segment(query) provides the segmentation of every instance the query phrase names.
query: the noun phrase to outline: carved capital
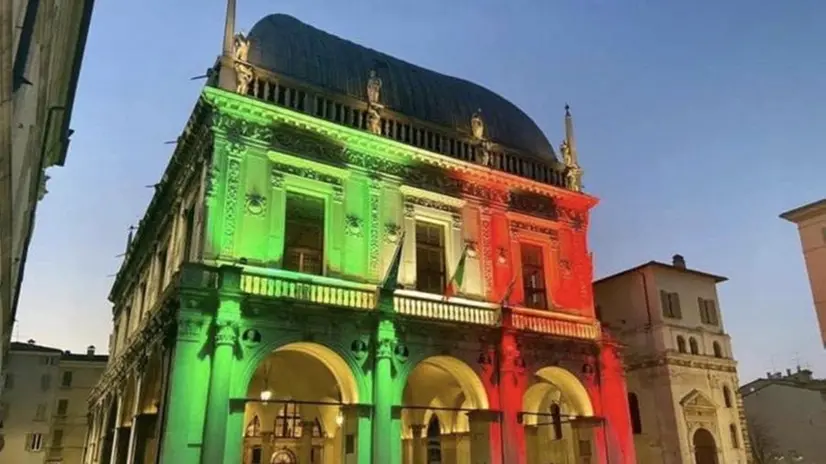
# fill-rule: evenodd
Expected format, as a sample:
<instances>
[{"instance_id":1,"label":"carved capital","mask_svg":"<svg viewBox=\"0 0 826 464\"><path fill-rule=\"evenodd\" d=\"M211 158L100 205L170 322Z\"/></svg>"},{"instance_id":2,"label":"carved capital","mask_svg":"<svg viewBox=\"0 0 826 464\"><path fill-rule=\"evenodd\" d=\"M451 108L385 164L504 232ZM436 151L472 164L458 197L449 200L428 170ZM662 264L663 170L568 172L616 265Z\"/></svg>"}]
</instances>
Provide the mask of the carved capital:
<instances>
[{"instance_id":1,"label":"carved capital","mask_svg":"<svg viewBox=\"0 0 826 464\"><path fill-rule=\"evenodd\" d=\"M238 338L237 327L234 322L226 321L216 321L215 338L216 346L227 345L234 345Z\"/></svg>"},{"instance_id":2,"label":"carved capital","mask_svg":"<svg viewBox=\"0 0 826 464\"><path fill-rule=\"evenodd\" d=\"M394 354L397 343L395 339L389 338L381 338L377 340L376 355L377 359L390 359Z\"/></svg>"},{"instance_id":3,"label":"carved capital","mask_svg":"<svg viewBox=\"0 0 826 464\"><path fill-rule=\"evenodd\" d=\"M406 201L405 200L404 209L404 216L407 218L414 218L415 216L415 207L414 203Z\"/></svg>"},{"instance_id":4,"label":"carved capital","mask_svg":"<svg viewBox=\"0 0 826 464\"><path fill-rule=\"evenodd\" d=\"M338 203L342 203L344 200L344 190L343 186L339 185L335 185L332 191L333 201Z\"/></svg>"},{"instance_id":5,"label":"carved capital","mask_svg":"<svg viewBox=\"0 0 826 464\"><path fill-rule=\"evenodd\" d=\"M275 169L271 169L270 179L271 187L275 189L279 189L283 188L284 184L284 174L279 171Z\"/></svg>"},{"instance_id":6,"label":"carved capital","mask_svg":"<svg viewBox=\"0 0 826 464\"><path fill-rule=\"evenodd\" d=\"M176 321L177 329L177 340L182 341L196 341L203 335L204 323L203 318L192 316L183 316Z\"/></svg>"}]
</instances>

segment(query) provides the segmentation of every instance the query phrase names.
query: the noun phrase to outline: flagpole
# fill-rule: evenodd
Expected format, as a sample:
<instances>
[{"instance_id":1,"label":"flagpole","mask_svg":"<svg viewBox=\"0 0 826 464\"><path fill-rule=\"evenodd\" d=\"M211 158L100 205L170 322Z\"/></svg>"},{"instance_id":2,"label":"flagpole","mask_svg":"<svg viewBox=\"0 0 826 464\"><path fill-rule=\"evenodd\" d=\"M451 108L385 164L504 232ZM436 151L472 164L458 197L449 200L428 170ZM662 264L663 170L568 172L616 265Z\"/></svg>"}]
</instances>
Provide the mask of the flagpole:
<instances>
[{"instance_id":1,"label":"flagpole","mask_svg":"<svg viewBox=\"0 0 826 464\"><path fill-rule=\"evenodd\" d=\"M458 263L446 285L443 292L444 300L448 299L450 296L448 295L451 285L455 283L456 279L460 272L464 272L464 263L467 257L467 253L470 245L466 243L463 249ZM459 289L455 292L458 293Z\"/></svg>"}]
</instances>

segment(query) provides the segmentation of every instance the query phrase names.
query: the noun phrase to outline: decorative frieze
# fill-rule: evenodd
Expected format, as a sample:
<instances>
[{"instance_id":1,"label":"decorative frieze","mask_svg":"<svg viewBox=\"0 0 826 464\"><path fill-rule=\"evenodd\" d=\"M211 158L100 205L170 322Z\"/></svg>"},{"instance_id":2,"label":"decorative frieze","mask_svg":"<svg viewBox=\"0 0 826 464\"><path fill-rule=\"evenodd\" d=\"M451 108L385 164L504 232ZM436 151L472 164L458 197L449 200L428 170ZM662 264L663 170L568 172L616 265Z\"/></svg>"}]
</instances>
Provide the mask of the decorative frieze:
<instances>
[{"instance_id":1,"label":"decorative frieze","mask_svg":"<svg viewBox=\"0 0 826 464\"><path fill-rule=\"evenodd\" d=\"M517 235L522 231L525 231L537 233L544 235L549 236L552 241L556 241L560 238L557 230L551 227L539 225L534 223L516 220L511 220L510 223L511 232Z\"/></svg>"},{"instance_id":2,"label":"decorative frieze","mask_svg":"<svg viewBox=\"0 0 826 464\"><path fill-rule=\"evenodd\" d=\"M246 211L251 215L256 216L260 216L264 214L266 209L267 201L267 197L255 192L253 192L246 195Z\"/></svg>"},{"instance_id":3,"label":"decorative frieze","mask_svg":"<svg viewBox=\"0 0 826 464\"><path fill-rule=\"evenodd\" d=\"M380 180L374 178L370 179L369 190L369 218L370 222L369 239L369 271L371 276L378 276L379 272L380 248L380 218L381 214L380 205L381 184Z\"/></svg>"},{"instance_id":4,"label":"decorative frieze","mask_svg":"<svg viewBox=\"0 0 826 464\"><path fill-rule=\"evenodd\" d=\"M363 237L363 222L362 218L352 214L348 214L345 218L345 231L346 235L354 237Z\"/></svg>"},{"instance_id":5,"label":"decorative frieze","mask_svg":"<svg viewBox=\"0 0 826 464\"><path fill-rule=\"evenodd\" d=\"M283 176L283 174L291 174L303 178L317 181L335 186L342 186L342 178L324 173L318 170L307 167L299 166L284 163L272 162L272 176L276 178L276 173Z\"/></svg>"},{"instance_id":6,"label":"decorative frieze","mask_svg":"<svg viewBox=\"0 0 826 464\"><path fill-rule=\"evenodd\" d=\"M227 345L234 345L238 339L237 324L231 321L217 321L215 329L215 340L216 346Z\"/></svg>"},{"instance_id":7,"label":"decorative frieze","mask_svg":"<svg viewBox=\"0 0 826 464\"><path fill-rule=\"evenodd\" d=\"M232 157L227 159L227 169L224 211L224 228L222 254L229 256L233 253L235 231L237 223L237 213L239 197L241 170L241 163L240 159Z\"/></svg>"}]
</instances>

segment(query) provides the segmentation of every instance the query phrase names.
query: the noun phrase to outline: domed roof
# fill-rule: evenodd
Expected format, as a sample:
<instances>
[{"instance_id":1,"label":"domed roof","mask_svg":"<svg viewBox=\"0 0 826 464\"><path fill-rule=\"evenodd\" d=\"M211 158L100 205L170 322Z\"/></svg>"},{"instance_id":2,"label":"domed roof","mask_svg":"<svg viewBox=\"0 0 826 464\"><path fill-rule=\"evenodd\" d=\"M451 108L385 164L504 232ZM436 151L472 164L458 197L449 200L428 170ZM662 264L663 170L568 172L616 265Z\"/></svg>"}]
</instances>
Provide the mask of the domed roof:
<instances>
[{"instance_id":1,"label":"domed roof","mask_svg":"<svg viewBox=\"0 0 826 464\"><path fill-rule=\"evenodd\" d=\"M337 93L345 94L366 101L366 84L370 70L376 70L382 80L381 103L388 108L410 117L469 132L471 116L477 109L481 109L487 137L500 144L537 156L555 158L552 146L534 121L516 106L497 94L479 85L422 68L324 32L287 15L274 13L258 21L247 36L251 43L248 60L251 64Z\"/></svg>"}]
</instances>

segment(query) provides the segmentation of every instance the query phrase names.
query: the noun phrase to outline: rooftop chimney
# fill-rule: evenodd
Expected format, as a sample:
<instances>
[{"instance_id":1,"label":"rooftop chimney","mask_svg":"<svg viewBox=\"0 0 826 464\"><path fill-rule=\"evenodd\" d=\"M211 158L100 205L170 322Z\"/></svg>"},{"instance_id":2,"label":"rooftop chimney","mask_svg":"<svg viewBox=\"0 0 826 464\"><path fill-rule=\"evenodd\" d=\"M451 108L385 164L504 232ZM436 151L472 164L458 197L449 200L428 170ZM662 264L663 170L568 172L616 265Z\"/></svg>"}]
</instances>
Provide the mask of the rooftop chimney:
<instances>
[{"instance_id":1,"label":"rooftop chimney","mask_svg":"<svg viewBox=\"0 0 826 464\"><path fill-rule=\"evenodd\" d=\"M672 262L673 266L680 269L684 269L686 268L686 264L685 260L683 256L679 254L675 254L672 258Z\"/></svg>"},{"instance_id":2,"label":"rooftop chimney","mask_svg":"<svg viewBox=\"0 0 826 464\"><path fill-rule=\"evenodd\" d=\"M34 345L36 342L34 339L30 339L26 342L30 345Z\"/></svg>"},{"instance_id":3,"label":"rooftop chimney","mask_svg":"<svg viewBox=\"0 0 826 464\"><path fill-rule=\"evenodd\" d=\"M87 355L89 356L93 356L95 355L95 351L96 349L94 345L91 345L87 347Z\"/></svg>"}]
</instances>

